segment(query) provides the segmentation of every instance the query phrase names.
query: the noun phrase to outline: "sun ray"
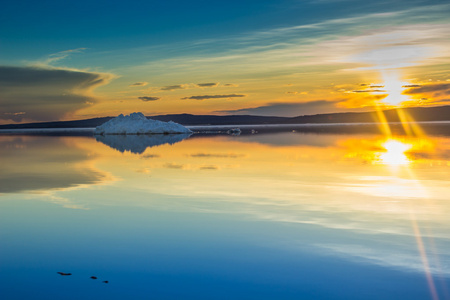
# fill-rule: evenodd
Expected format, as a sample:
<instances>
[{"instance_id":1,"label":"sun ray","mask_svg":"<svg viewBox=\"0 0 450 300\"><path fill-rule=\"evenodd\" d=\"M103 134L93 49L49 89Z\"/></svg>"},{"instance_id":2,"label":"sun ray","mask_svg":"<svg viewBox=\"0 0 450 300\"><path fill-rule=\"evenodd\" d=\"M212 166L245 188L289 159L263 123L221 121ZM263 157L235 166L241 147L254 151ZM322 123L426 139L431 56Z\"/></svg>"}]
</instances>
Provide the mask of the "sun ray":
<instances>
[{"instance_id":1,"label":"sun ray","mask_svg":"<svg viewBox=\"0 0 450 300\"><path fill-rule=\"evenodd\" d=\"M430 270L430 267L425 247L423 240L417 221L414 216L413 213L410 212L412 228L413 228L414 234L418 248L421 258L424 269L424 271L429 288L431 296L433 300L439 300L439 298L434 281L433 277Z\"/></svg>"},{"instance_id":2,"label":"sun ray","mask_svg":"<svg viewBox=\"0 0 450 300\"><path fill-rule=\"evenodd\" d=\"M414 136L423 137L425 134L421 127L414 120L407 112L400 108L398 108L397 111L399 118L404 129L406 134L409 136Z\"/></svg>"}]
</instances>

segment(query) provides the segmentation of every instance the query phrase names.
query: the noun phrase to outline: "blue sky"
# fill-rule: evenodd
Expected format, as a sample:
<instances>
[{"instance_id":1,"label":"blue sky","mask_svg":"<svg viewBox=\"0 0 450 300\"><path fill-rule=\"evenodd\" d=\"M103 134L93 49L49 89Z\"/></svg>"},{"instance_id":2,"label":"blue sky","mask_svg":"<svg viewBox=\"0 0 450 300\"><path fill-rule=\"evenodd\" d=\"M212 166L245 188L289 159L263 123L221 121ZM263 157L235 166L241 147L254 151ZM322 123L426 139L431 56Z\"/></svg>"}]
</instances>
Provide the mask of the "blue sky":
<instances>
[{"instance_id":1,"label":"blue sky","mask_svg":"<svg viewBox=\"0 0 450 300\"><path fill-rule=\"evenodd\" d=\"M370 110L390 97L384 104L403 104L409 106L446 104L448 99L446 86L437 94L418 95L412 91L396 88L400 86L446 83L448 78L449 38L448 33L450 5L444 1L370 1L318 0L302 1L285 0L281 1L134 1L125 3L121 1L27 1L3 3L0 13L0 68L0 86L9 92L0 92L0 123L81 118L139 111L149 114L180 113L217 114L246 112L258 114L295 115L340 111ZM43 74L53 73L64 74L60 82L46 81L38 88L31 81L42 82ZM358 87L362 84L385 86L390 89L366 89L363 94Z\"/></svg>"}]
</instances>

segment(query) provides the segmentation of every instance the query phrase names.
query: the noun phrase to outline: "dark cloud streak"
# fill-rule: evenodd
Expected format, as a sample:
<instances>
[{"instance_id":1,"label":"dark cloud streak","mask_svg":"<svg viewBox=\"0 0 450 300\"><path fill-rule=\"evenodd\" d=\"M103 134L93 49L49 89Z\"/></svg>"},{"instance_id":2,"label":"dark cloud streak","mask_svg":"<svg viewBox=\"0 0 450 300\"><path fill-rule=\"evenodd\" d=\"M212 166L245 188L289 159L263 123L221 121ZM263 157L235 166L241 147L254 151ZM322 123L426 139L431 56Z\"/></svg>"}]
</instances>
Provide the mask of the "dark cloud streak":
<instances>
[{"instance_id":1,"label":"dark cloud streak","mask_svg":"<svg viewBox=\"0 0 450 300\"><path fill-rule=\"evenodd\" d=\"M145 82L137 82L132 84L131 83L130 87L134 87L145 86L149 83Z\"/></svg>"},{"instance_id":2,"label":"dark cloud streak","mask_svg":"<svg viewBox=\"0 0 450 300\"><path fill-rule=\"evenodd\" d=\"M411 89L405 91L404 93L407 94L418 94L422 93L439 92L446 92L450 91L450 83L439 83L437 84L430 84L419 86L418 87L414 86L415 87L410 86Z\"/></svg>"},{"instance_id":3,"label":"dark cloud streak","mask_svg":"<svg viewBox=\"0 0 450 300\"><path fill-rule=\"evenodd\" d=\"M376 89L374 90L354 90L351 92L356 93L386 93L386 90L382 90Z\"/></svg>"},{"instance_id":4,"label":"dark cloud streak","mask_svg":"<svg viewBox=\"0 0 450 300\"><path fill-rule=\"evenodd\" d=\"M406 88L415 88L423 86L421 85L415 84L412 84L408 85L404 85L401 87Z\"/></svg>"},{"instance_id":5,"label":"dark cloud streak","mask_svg":"<svg viewBox=\"0 0 450 300\"><path fill-rule=\"evenodd\" d=\"M173 85L162 87L161 90L165 91L169 91L181 89L186 89L187 87L187 86L183 84L184 85Z\"/></svg>"},{"instance_id":6,"label":"dark cloud streak","mask_svg":"<svg viewBox=\"0 0 450 300\"><path fill-rule=\"evenodd\" d=\"M145 102L151 101L155 101L161 99L160 97L159 97L144 96L140 97L137 98Z\"/></svg>"},{"instance_id":7,"label":"dark cloud streak","mask_svg":"<svg viewBox=\"0 0 450 300\"><path fill-rule=\"evenodd\" d=\"M198 83L197 86L200 87L217 87L219 83Z\"/></svg>"},{"instance_id":8,"label":"dark cloud streak","mask_svg":"<svg viewBox=\"0 0 450 300\"><path fill-rule=\"evenodd\" d=\"M236 98L245 97L248 95L238 94L229 94L227 95L202 95L186 97L182 98L183 100L187 99L198 100L212 99L227 98Z\"/></svg>"}]
</instances>

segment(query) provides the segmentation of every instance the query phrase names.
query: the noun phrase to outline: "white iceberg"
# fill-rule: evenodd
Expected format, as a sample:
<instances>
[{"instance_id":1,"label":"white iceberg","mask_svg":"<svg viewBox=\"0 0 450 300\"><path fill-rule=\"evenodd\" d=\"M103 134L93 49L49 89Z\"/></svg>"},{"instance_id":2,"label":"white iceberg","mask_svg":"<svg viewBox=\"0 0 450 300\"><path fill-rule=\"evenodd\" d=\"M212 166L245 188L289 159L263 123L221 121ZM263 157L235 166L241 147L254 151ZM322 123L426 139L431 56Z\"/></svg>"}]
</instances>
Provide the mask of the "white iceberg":
<instances>
[{"instance_id":1,"label":"white iceberg","mask_svg":"<svg viewBox=\"0 0 450 300\"><path fill-rule=\"evenodd\" d=\"M169 134L188 133L192 133L192 131L180 124L170 121L166 122L155 120L147 119L142 113L139 112L124 116L122 113L118 117L114 118L95 128L94 133L96 135L121 134L121 135L142 134Z\"/></svg>"}]
</instances>

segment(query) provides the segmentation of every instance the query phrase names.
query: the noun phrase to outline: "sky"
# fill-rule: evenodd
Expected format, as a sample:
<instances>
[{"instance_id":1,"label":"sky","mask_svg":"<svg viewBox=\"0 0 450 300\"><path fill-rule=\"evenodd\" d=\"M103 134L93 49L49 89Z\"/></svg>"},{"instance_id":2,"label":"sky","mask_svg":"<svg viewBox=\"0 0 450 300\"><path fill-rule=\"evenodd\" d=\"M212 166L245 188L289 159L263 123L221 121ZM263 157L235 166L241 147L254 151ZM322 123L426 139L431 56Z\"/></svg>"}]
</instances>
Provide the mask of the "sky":
<instances>
[{"instance_id":1,"label":"sky","mask_svg":"<svg viewBox=\"0 0 450 300\"><path fill-rule=\"evenodd\" d=\"M295 116L350 111L368 111L380 108L411 106L437 106L450 104L450 7L449 1L395 0L386 1L322 0L168 1L85 1L24 0L3 2L0 12L0 124L82 119L138 112L150 115L189 113L222 115L243 114L275 116Z\"/></svg>"}]
</instances>

